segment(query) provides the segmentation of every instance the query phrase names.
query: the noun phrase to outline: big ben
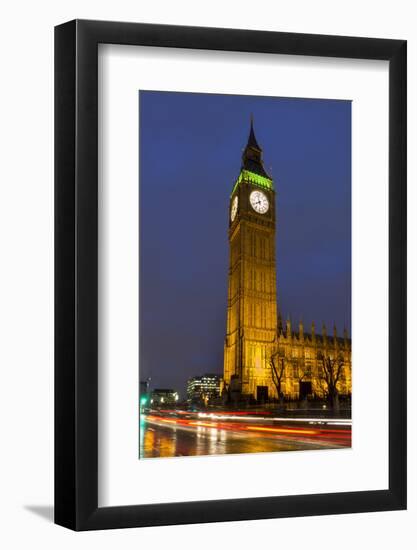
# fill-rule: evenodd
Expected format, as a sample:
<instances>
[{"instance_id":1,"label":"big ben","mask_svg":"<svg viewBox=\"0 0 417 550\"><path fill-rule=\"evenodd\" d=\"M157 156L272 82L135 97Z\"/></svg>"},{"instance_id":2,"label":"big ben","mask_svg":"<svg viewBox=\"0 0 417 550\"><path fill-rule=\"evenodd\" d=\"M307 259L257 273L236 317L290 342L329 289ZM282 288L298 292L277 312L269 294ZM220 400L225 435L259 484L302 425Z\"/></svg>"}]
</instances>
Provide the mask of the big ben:
<instances>
[{"instance_id":1,"label":"big ben","mask_svg":"<svg viewBox=\"0 0 417 550\"><path fill-rule=\"evenodd\" d=\"M258 400L266 400L274 395L274 387L272 383L269 361L277 340L278 321L277 315L276 268L275 237L276 221L275 190L273 180L264 168L262 151L255 136L252 119L247 144L243 152L241 170L232 190L229 207L229 259L227 321L224 354L224 379L228 387L244 396L251 396Z\"/></svg>"}]
</instances>

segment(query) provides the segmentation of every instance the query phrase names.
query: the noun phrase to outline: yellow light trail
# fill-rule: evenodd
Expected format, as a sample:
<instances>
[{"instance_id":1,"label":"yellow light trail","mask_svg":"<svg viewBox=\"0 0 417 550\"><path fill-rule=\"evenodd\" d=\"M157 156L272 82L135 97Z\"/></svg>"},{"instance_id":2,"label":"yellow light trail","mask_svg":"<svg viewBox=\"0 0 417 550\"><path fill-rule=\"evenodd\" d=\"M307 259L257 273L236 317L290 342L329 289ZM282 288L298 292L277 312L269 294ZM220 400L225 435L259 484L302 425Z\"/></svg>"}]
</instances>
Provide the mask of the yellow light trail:
<instances>
[{"instance_id":1,"label":"yellow light trail","mask_svg":"<svg viewBox=\"0 0 417 550\"><path fill-rule=\"evenodd\" d=\"M231 425L229 426L221 424L219 426L216 422L190 421L179 421L171 419L150 416L147 418L151 421L157 421L165 423L182 424L192 426L212 428L218 428L233 429L242 431L246 430L251 431L257 431L280 434L312 435L316 435L320 433L315 430L301 429L281 428L241 425L243 426Z\"/></svg>"},{"instance_id":2,"label":"yellow light trail","mask_svg":"<svg viewBox=\"0 0 417 550\"><path fill-rule=\"evenodd\" d=\"M317 433L316 431L312 430L295 429L281 428L274 428L251 426L249 426L245 429L250 430L263 431L275 433L288 433L304 435L316 435Z\"/></svg>"},{"instance_id":3,"label":"yellow light trail","mask_svg":"<svg viewBox=\"0 0 417 550\"><path fill-rule=\"evenodd\" d=\"M207 423L198 421L196 422L189 422L189 425L194 426L199 426L208 427L213 428L211 427L215 427L218 425L215 423Z\"/></svg>"},{"instance_id":4,"label":"yellow light trail","mask_svg":"<svg viewBox=\"0 0 417 550\"><path fill-rule=\"evenodd\" d=\"M152 416L148 416L148 420L151 421L163 422L168 423L172 423L176 424L178 422L175 420L169 419L157 417Z\"/></svg>"}]
</instances>

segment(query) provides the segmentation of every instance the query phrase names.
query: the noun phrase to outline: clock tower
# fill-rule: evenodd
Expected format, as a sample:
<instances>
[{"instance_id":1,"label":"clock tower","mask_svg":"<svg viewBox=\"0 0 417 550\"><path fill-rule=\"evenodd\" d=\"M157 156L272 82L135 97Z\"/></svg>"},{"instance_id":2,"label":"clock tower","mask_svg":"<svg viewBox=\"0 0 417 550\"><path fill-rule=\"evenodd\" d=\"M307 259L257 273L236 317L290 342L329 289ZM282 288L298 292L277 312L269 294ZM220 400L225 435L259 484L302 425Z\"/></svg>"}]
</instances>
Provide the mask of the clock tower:
<instances>
[{"instance_id":1,"label":"clock tower","mask_svg":"<svg viewBox=\"0 0 417 550\"><path fill-rule=\"evenodd\" d=\"M248 397L252 396L259 400L265 400L275 395L276 391L271 376L269 360L276 345L278 324L277 315L275 242L276 215L275 204L275 191L272 179L263 166L262 151L256 139L253 126L253 119L251 123L248 141L243 153L241 170L232 191L229 210L229 260L227 322L224 353L224 379L231 391Z\"/></svg>"}]
</instances>

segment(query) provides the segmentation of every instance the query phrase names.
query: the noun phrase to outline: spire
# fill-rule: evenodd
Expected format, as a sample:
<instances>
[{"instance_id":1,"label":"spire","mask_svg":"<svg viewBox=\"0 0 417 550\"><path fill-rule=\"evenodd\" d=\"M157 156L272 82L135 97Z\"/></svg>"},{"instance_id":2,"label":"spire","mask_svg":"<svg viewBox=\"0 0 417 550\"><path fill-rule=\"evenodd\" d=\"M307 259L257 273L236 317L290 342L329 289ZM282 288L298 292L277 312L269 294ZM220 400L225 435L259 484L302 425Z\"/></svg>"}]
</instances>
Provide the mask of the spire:
<instances>
[{"instance_id":1,"label":"spire","mask_svg":"<svg viewBox=\"0 0 417 550\"><path fill-rule=\"evenodd\" d=\"M281 334L283 331L282 317L280 311L278 311L278 334Z\"/></svg>"},{"instance_id":2,"label":"spire","mask_svg":"<svg viewBox=\"0 0 417 550\"><path fill-rule=\"evenodd\" d=\"M272 182L271 178L266 171L263 165L262 150L257 141L255 135L253 119L253 115L251 115L250 124L250 129L247 144L244 150L242 157L242 169L249 171L264 178L268 178Z\"/></svg>"},{"instance_id":3,"label":"spire","mask_svg":"<svg viewBox=\"0 0 417 550\"><path fill-rule=\"evenodd\" d=\"M299 322L299 339L302 340L304 339L304 326L302 318L301 318Z\"/></svg>"},{"instance_id":4,"label":"spire","mask_svg":"<svg viewBox=\"0 0 417 550\"><path fill-rule=\"evenodd\" d=\"M290 338L291 336L291 321L289 316L287 316L286 327L286 338Z\"/></svg>"},{"instance_id":5,"label":"spire","mask_svg":"<svg viewBox=\"0 0 417 550\"><path fill-rule=\"evenodd\" d=\"M247 144L242 153L242 162L240 174L234 184L232 191L232 195L242 181L269 190L274 190L274 187L272 178L264 168L262 156L262 150L257 141L255 135L253 119L253 115L251 115L250 124L250 129Z\"/></svg>"},{"instance_id":6,"label":"spire","mask_svg":"<svg viewBox=\"0 0 417 550\"><path fill-rule=\"evenodd\" d=\"M348 335L346 327L344 327L343 336L344 341L344 345L345 349L347 349L347 345Z\"/></svg>"},{"instance_id":7,"label":"spire","mask_svg":"<svg viewBox=\"0 0 417 550\"><path fill-rule=\"evenodd\" d=\"M251 114L250 125L250 131L248 141L246 148L250 147L254 149L257 149L260 153L262 150L258 144L258 143L255 136L253 124L253 114Z\"/></svg>"}]
</instances>

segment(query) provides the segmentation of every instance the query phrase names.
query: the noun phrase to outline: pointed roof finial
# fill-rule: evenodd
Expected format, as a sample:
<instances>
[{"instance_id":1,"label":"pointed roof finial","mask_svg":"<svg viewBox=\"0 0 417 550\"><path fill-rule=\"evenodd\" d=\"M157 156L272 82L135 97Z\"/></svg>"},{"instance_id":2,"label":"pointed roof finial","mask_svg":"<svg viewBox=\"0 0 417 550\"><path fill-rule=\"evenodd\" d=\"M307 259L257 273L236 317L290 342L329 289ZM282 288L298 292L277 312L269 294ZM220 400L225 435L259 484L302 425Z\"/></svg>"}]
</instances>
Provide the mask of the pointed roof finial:
<instances>
[{"instance_id":1,"label":"pointed roof finial","mask_svg":"<svg viewBox=\"0 0 417 550\"><path fill-rule=\"evenodd\" d=\"M281 312L279 310L278 313L278 331L279 333L282 332L283 328Z\"/></svg>"},{"instance_id":2,"label":"pointed roof finial","mask_svg":"<svg viewBox=\"0 0 417 550\"><path fill-rule=\"evenodd\" d=\"M273 180L266 171L263 164L262 154L262 150L257 141L255 135L253 122L254 118L252 113L250 119L250 130L247 143L242 153L241 173L235 183L232 193L233 194L237 186L241 181L245 181L254 185L262 187L273 191L274 189Z\"/></svg>"},{"instance_id":3,"label":"pointed roof finial","mask_svg":"<svg viewBox=\"0 0 417 550\"><path fill-rule=\"evenodd\" d=\"M288 315L286 323L286 339L291 338L292 335L291 324L290 316Z\"/></svg>"},{"instance_id":4,"label":"pointed roof finial","mask_svg":"<svg viewBox=\"0 0 417 550\"><path fill-rule=\"evenodd\" d=\"M255 149L260 152L262 151L256 139L254 131L254 120L253 113L251 113L250 120L250 131L247 145L247 149L249 147Z\"/></svg>"},{"instance_id":5,"label":"pointed roof finial","mask_svg":"<svg viewBox=\"0 0 417 550\"><path fill-rule=\"evenodd\" d=\"M302 339L304 336L304 325L302 317L302 315L299 322L299 337Z\"/></svg>"}]
</instances>

